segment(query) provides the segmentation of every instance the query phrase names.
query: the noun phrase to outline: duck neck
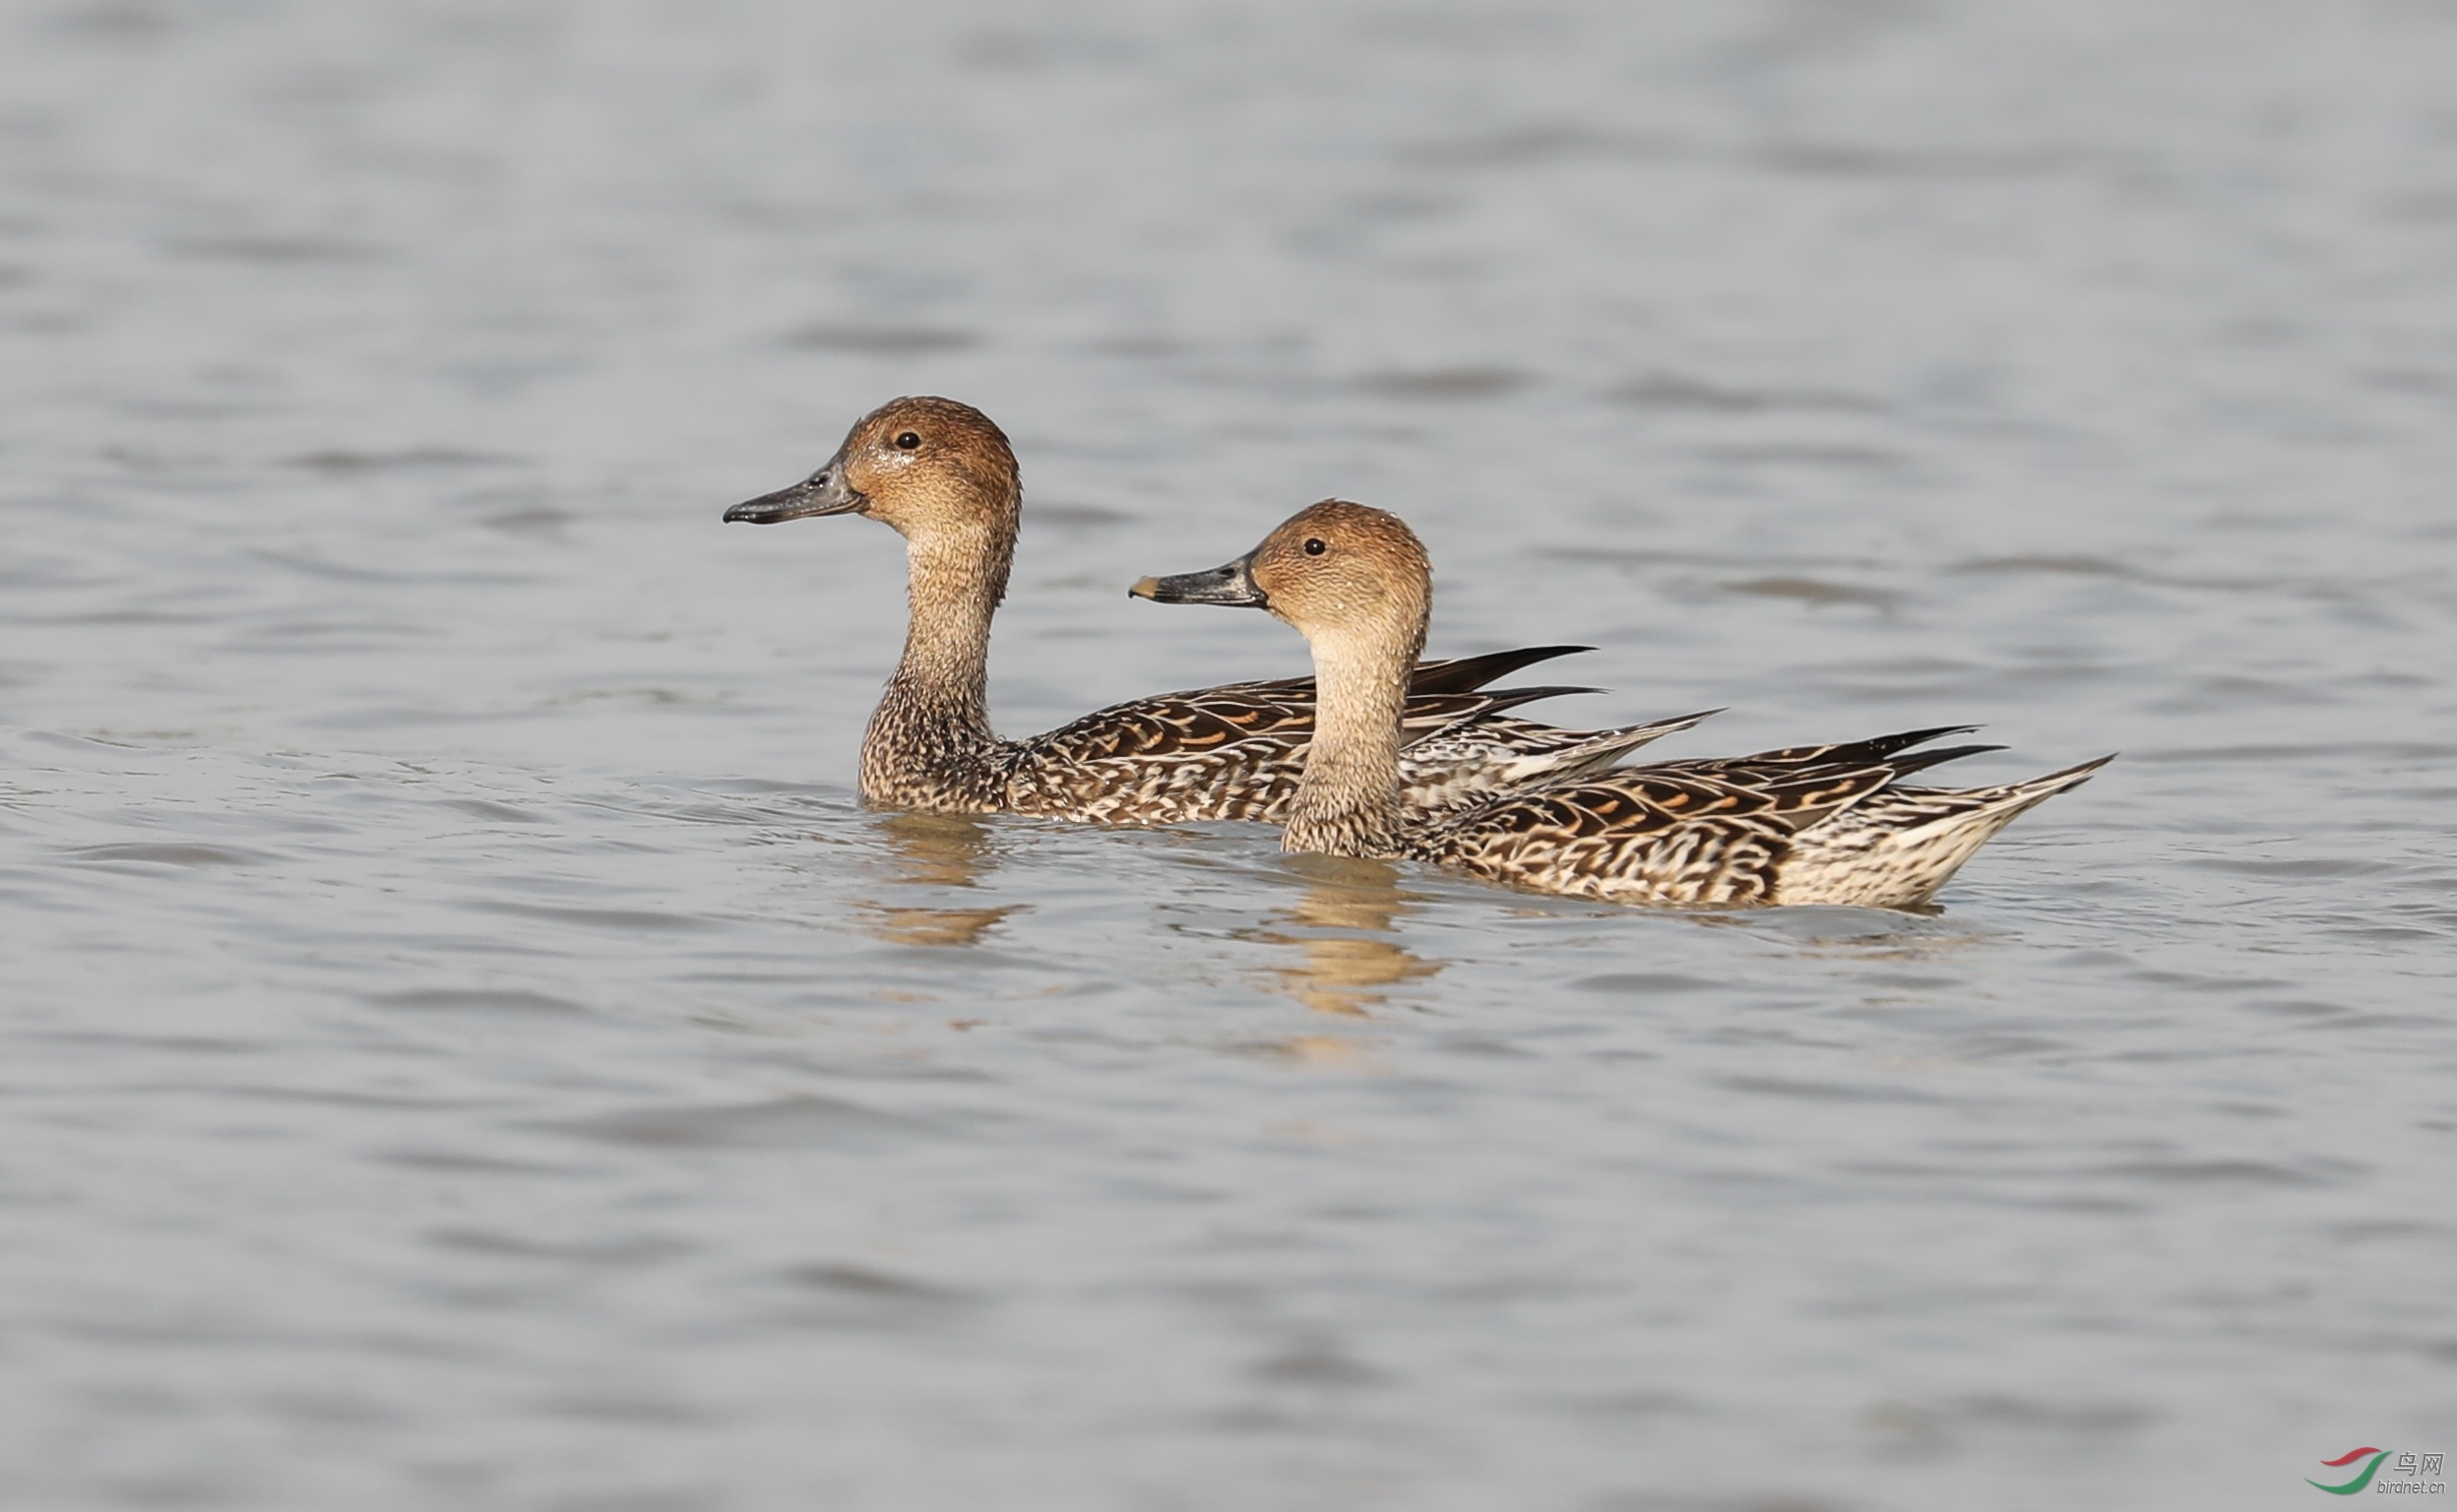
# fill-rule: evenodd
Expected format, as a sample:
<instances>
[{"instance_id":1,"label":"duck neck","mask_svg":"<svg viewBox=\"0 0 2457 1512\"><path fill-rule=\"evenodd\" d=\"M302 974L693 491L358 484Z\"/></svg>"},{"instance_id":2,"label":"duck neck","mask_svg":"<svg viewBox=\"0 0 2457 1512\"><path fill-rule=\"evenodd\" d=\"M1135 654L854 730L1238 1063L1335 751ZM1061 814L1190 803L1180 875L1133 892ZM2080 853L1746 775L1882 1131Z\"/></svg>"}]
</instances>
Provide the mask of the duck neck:
<instances>
[{"instance_id":1,"label":"duck neck","mask_svg":"<svg viewBox=\"0 0 2457 1512\"><path fill-rule=\"evenodd\" d=\"M997 743L986 713L987 655L992 618L1005 590L1013 540L983 539L975 531L909 535L909 625L903 656L868 725L861 752L861 793L867 801L893 806L978 811L1004 806L986 788L987 756Z\"/></svg>"},{"instance_id":2,"label":"duck neck","mask_svg":"<svg viewBox=\"0 0 2457 1512\"><path fill-rule=\"evenodd\" d=\"M1313 646L1317 690L1314 733L1284 836L1285 850L1362 857L1390 857L1401 851L1399 753L1409 672L1423 643L1424 628L1420 619L1410 633L1319 640Z\"/></svg>"}]
</instances>

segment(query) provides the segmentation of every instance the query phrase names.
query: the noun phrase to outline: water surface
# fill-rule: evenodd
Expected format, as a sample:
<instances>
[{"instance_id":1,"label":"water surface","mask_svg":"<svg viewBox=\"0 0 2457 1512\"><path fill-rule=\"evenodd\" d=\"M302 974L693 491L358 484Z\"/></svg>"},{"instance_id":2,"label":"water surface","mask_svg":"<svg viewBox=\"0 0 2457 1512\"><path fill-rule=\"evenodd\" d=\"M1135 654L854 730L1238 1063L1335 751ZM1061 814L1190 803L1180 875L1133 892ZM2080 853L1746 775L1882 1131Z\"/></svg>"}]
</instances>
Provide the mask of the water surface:
<instances>
[{"instance_id":1,"label":"water surface","mask_svg":"<svg viewBox=\"0 0 2457 1512\"><path fill-rule=\"evenodd\" d=\"M2457 646L2457 19L2429 4L1507 6L24 3L0 28L0 1464L12 1506L292 1508L2222 1508L2308 1505L2320 1462L2358 1444L2457 1451L2452 1213ZM1591 641L1565 721L1732 711L1661 750L1697 755L1969 719L2012 749L1966 765L1975 782L2125 754L1991 845L1930 914L1649 914L1501 891L1409 867L1284 857L1263 830L1114 831L870 814L851 795L852 747L902 633L897 542L861 520L723 529L722 508L809 472L860 410L903 391L965 397L1008 426L1025 461L1028 530L993 666L998 721L1019 734L1131 694L1300 668L1301 643L1266 618L1128 602L1135 576L1211 566L1330 492L1405 512L1438 563L1435 654Z\"/></svg>"}]
</instances>

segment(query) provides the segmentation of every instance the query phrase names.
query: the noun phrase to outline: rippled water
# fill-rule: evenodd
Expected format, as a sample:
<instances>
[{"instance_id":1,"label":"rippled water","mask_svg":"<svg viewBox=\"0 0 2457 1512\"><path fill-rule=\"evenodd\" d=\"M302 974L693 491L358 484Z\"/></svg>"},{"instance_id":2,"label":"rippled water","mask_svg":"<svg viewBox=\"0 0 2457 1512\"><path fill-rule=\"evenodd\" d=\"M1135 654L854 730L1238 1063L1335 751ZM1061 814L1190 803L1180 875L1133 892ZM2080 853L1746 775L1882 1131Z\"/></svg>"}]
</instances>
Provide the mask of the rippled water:
<instances>
[{"instance_id":1,"label":"rippled water","mask_svg":"<svg viewBox=\"0 0 2457 1512\"><path fill-rule=\"evenodd\" d=\"M2453 796L2457 798L2457 16L2430 4L1435 6L23 3L0 29L0 1486L24 1508L2021 1508L2309 1506L2319 1462L2358 1444L2457 1451ZM854 740L902 631L897 541L864 521L723 529L721 508L815 467L858 411L915 390L977 402L1011 429L1027 468L1028 533L994 665L999 723L1019 734L1129 694L1300 668L1301 643L1267 619L1128 602L1128 580L1222 561L1298 504L1334 491L1407 513L1441 568L1434 653L1591 640L1575 675L1616 690L1555 713L1595 724L1732 705L1667 755L1985 720L1984 781L2125 753L1987 849L1927 914L1651 914L1503 892L1411 868L1284 857L1258 829L1122 832L866 814L850 792Z\"/></svg>"}]
</instances>

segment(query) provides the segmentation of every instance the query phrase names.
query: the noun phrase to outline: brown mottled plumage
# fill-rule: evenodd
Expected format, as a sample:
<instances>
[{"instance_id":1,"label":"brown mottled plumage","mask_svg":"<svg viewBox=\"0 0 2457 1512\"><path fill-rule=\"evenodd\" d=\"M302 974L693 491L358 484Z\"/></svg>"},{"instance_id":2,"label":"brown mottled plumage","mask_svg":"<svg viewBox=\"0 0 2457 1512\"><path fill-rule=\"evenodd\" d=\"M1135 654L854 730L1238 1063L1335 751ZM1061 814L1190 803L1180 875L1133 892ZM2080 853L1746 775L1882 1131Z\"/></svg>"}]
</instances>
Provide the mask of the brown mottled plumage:
<instances>
[{"instance_id":1,"label":"brown mottled plumage","mask_svg":"<svg viewBox=\"0 0 2457 1512\"><path fill-rule=\"evenodd\" d=\"M1321 692L1318 727L1283 840L1287 849L1362 856L1409 856L1505 883L1642 905L1849 904L1906 908L1925 901L1978 848L2023 810L2087 780L2109 757L2025 783L1963 790L1900 787L1900 777L1991 746L1911 749L1964 727L1920 730L1858 742L1567 775L1418 819L1397 802L1397 714L1406 670L1423 642L1430 606L1430 568L1420 542L1397 516L1335 499L1298 512L1244 558L1212 572L1141 581L1134 592L1157 600L1262 606L1308 637Z\"/></svg>"},{"instance_id":2,"label":"brown mottled plumage","mask_svg":"<svg viewBox=\"0 0 2457 1512\"><path fill-rule=\"evenodd\" d=\"M1168 694L1107 708L1041 735L1015 742L994 735L985 707L989 624L1007 586L1021 515L1020 475L1008 438L978 410L942 398L896 399L858 421L830 463L803 482L727 510L725 520L765 523L854 512L889 524L907 539L910 618L905 652L871 719L860 750L859 787L864 800L877 806L953 813L1016 812L1097 821L1158 823L1215 819L1282 820L1294 796L1314 723L1314 678L1291 678ZM1532 663L1586 648L1545 647L1417 665L1405 700L1400 801L1411 813L1442 812L1540 778L1602 770L1638 745L1704 717L1600 731L1564 730L1506 716L1505 710L1573 688L1486 690L1486 684Z\"/></svg>"}]
</instances>

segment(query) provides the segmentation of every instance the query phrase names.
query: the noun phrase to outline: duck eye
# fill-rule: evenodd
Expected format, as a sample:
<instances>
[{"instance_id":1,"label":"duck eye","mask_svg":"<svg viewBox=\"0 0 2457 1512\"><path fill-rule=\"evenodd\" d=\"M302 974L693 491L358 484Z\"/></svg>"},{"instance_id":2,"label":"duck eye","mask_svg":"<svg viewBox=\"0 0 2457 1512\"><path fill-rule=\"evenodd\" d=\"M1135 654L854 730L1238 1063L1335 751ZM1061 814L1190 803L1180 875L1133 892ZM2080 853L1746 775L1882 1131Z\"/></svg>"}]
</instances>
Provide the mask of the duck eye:
<instances>
[{"instance_id":1,"label":"duck eye","mask_svg":"<svg viewBox=\"0 0 2457 1512\"><path fill-rule=\"evenodd\" d=\"M1322 538L1308 538L1304 543L1303 548L1306 554L1316 556L1324 554L1327 549L1327 543Z\"/></svg>"},{"instance_id":2,"label":"duck eye","mask_svg":"<svg viewBox=\"0 0 2457 1512\"><path fill-rule=\"evenodd\" d=\"M915 432L908 430L899 434L895 439L895 444L899 449L910 451L917 449L921 443L921 437Z\"/></svg>"}]
</instances>

